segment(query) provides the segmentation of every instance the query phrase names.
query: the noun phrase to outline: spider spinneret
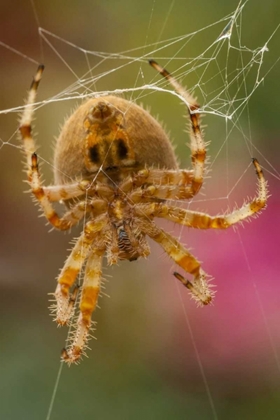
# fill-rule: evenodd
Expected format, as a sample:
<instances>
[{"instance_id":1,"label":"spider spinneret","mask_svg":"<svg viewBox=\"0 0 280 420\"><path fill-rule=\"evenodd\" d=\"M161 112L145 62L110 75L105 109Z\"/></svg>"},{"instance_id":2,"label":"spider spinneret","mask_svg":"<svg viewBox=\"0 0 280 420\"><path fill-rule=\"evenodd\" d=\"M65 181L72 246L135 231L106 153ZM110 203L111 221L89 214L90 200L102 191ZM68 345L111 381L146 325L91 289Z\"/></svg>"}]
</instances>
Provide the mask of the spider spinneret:
<instances>
[{"instance_id":1,"label":"spider spinneret","mask_svg":"<svg viewBox=\"0 0 280 420\"><path fill-rule=\"evenodd\" d=\"M155 224L154 218L163 218L185 226L203 229L224 229L245 219L262 210L267 203L267 186L258 160L252 159L258 178L258 189L256 197L231 213L212 216L174 206L171 200L187 200L195 196L202 186L205 169L206 148L200 127L199 105L189 92L166 70L151 59L150 65L160 73L181 96L188 105L187 110L190 122L190 146L192 166L191 170L179 169L171 143L161 126L149 113L139 106L122 98L111 95L89 99L77 108L66 122L56 143L54 162L55 185L43 186L40 178L35 143L31 133L31 127L37 90L44 67L39 66L31 86L24 111L21 117L20 130L26 160L28 181L32 191L49 223L59 230L68 230L86 216L83 232L77 240L58 277L53 310L58 325L68 325L74 316L74 304L78 294L77 277L84 266L84 277L79 305L79 313L69 345L62 353L62 359L70 364L79 361L86 348L92 323L91 316L97 305L102 273L102 261L105 254L109 265L125 259L132 261L140 257L147 257L150 253L147 236L158 243L177 265L192 276L192 281L174 271L174 276L188 289L192 297L201 305L209 305L213 296L207 276L197 259L175 238ZM68 210L60 217L51 203L63 200Z\"/></svg>"}]
</instances>

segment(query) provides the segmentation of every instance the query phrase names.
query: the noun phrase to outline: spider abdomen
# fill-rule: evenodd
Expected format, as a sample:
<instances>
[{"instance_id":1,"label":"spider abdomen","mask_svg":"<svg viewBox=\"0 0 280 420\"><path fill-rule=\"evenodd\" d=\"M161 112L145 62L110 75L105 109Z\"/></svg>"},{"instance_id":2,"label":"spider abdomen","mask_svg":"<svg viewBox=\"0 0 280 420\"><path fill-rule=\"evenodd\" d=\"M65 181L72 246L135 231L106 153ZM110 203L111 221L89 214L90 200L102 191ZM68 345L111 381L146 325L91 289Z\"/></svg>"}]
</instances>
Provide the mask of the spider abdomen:
<instances>
[{"instance_id":1,"label":"spider abdomen","mask_svg":"<svg viewBox=\"0 0 280 420\"><path fill-rule=\"evenodd\" d=\"M145 167L154 167L172 169L178 169L176 158L171 144L167 135L159 123L146 111L141 107L120 97L112 96L105 96L90 99L79 107L66 122L56 143L54 160L55 176L55 184L62 184L68 183L74 179L91 179L98 175L102 182L110 182L110 179L117 183L133 172Z\"/></svg>"}]
</instances>

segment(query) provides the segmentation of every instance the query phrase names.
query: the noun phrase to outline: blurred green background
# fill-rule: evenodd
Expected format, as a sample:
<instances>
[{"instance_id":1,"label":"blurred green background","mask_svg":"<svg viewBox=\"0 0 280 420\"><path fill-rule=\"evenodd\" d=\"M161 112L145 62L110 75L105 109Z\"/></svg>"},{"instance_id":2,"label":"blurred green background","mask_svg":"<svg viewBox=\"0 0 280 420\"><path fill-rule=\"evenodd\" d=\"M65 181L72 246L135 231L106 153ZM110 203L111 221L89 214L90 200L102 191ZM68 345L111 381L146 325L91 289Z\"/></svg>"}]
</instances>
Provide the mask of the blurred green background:
<instances>
[{"instance_id":1,"label":"blurred green background","mask_svg":"<svg viewBox=\"0 0 280 420\"><path fill-rule=\"evenodd\" d=\"M195 232L164 224L167 229L180 237L204 263L205 270L214 276L218 292L213 306L200 309L190 300L187 292L172 276L173 264L158 247L152 245L152 255L146 261L122 262L119 266L103 270L109 279L105 290L111 298L103 297L93 318L99 323L88 357L79 366L63 367L50 419L212 419L280 419L280 365L278 356L280 347L279 216L279 163L280 151L279 118L280 112L279 89L279 32L268 46L262 71L266 78L249 101L251 136L256 151L243 140L249 131L247 110L237 119L245 134L230 137L225 148L225 119L210 115L205 118L207 140L211 139L209 154L214 162L211 173L201 196L192 208L216 213L241 203L248 195L252 195L256 185L252 167L245 173L253 153L263 164L272 195L268 208L258 219L235 230L224 232ZM16 134L18 115L15 111L0 113L1 222L0 233L1 340L0 419L46 419L60 363L58 357L68 331L57 328L48 315L48 293L55 290L55 279L68 253L70 238L78 235L79 229L69 234L49 231L28 194L22 194L27 187L23 182L22 159ZM45 63L46 69L39 93L40 102L57 94L74 82L75 78L62 59L81 77L87 70L87 58L92 68L101 61L52 38L54 52L38 34L38 25L85 50L116 53L142 47L130 56L142 56L151 50L149 44L177 37L204 28L233 12L238 1L207 0L147 1L77 1L60 2L42 0L31 2L14 1L1 3L0 41L11 48L0 47L0 110L7 110L21 106L36 66L29 58ZM46 161L42 169L47 183L52 181L51 167L54 139L58 135L60 125L78 101L63 101L43 106L36 113L35 131L41 159ZM274 0L248 2L243 12L242 25L243 43L253 49L263 46L279 23L280 4ZM189 164L189 153L185 146L183 109L176 98L166 94L157 93L141 99L164 122L176 145L180 162ZM158 53L156 58L173 71L185 63L175 57L196 57L218 37L226 23L222 23L190 39L180 52L178 45ZM153 71L142 61L99 79L96 88L101 91L127 88L157 80ZM98 72L107 71L122 63L118 60L108 59L98 68ZM190 86L197 84L198 73L192 72L182 81ZM216 81L208 76L205 91L214 91ZM241 176L240 180L227 201L226 196ZM194 92L203 104L203 98L199 89ZM212 406L209 398L207 388L211 392Z\"/></svg>"}]
</instances>

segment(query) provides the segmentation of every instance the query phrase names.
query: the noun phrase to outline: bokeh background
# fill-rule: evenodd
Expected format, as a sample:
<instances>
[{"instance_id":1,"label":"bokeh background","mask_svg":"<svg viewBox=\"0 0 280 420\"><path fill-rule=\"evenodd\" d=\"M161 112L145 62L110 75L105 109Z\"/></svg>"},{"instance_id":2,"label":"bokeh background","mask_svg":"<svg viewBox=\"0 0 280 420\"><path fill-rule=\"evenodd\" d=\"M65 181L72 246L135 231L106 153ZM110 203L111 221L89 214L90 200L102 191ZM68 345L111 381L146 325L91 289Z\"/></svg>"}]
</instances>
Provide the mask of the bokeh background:
<instances>
[{"instance_id":1,"label":"bokeh background","mask_svg":"<svg viewBox=\"0 0 280 420\"><path fill-rule=\"evenodd\" d=\"M213 116L205 118L207 137L211 142L209 153L214 160L203 194L191 207L215 213L241 202L255 189L254 171L248 167L252 153L263 163L271 192L268 209L259 217L243 227L225 232L198 232L163 224L182 239L204 263L205 270L214 276L218 292L213 306L199 309L172 275L173 264L157 246L152 246L152 254L147 261L126 262L104 271L108 279L106 291L111 298L103 297L94 318L99 324L88 357L79 366L63 367L51 415L51 419L198 419L280 419L280 351L279 212L280 103L279 98L279 33L276 33L265 56L264 74L269 70L264 82L250 99L249 106L237 121L248 134L247 109L250 113L251 138L257 152L247 147L243 134L229 139L226 147L221 148L225 139L225 119ZM23 182L22 159L16 134L18 117L15 107L21 106L36 65L28 59L46 63L46 70L38 98L43 100L59 93L74 81L73 76L62 61L61 56L80 77L86 69L86 60L80 50L68 48L64 42L56 41L54 53L37 33L39 26L85 49L92 51L118 52L144 46L133 56L143 55L148 44L195 31L223 18L236 8L237 1L207 0L189 1L103 1L72 0L67 2L14 0L0 3L0 41L11 48L0 45L0 110L14 109L0 114L0 192L0 242L1 332L0 419L46 419L60 363L59 357L67 332L57 328L48 315L48 293L54 291L56 276L66 257L72 235L49 231L28 194L22 194L26 187ZM243 13L242 26L244 44L254 49L263 46L279 23L280 5L273 0L248 2ZM59 133L59 126L75 102L62 101L41 107L36 114L36 129L40 155L47 163L43 166L46 182L52 182L51 168L53 139ZM155 93L144 100L166 125L177 145L177 152L181 162L189 162L184 129L183 107L170 95ZM139 63L99 80L98 90L133 87L140 68ZM216 38L225 25L220 25L190 40L180 56L194 57ZM176 70L176 48L165 53L172 58L168 68ZM197 82L194 71L184 82L190 86ZM104 71L115 67L114 60L105 60ZM153 79L152 69L147 69L148 81Z\"/></svg>"}]
</instances>

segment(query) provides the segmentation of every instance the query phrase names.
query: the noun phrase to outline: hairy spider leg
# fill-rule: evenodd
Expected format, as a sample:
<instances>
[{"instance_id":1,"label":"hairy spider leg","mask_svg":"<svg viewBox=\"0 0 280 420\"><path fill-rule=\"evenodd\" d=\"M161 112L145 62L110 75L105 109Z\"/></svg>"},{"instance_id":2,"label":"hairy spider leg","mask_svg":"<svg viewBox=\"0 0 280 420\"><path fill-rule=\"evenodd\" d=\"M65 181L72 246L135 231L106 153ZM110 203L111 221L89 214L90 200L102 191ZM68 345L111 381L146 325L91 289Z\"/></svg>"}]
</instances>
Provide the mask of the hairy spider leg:
<instances>
[{"instance_id":1,"label":"hairy spider leg","mask_svg":"<svg viewBox=\"0 0 280 420\"><path fill-rule=\"evenodd\" d=\"M254 157L253 162L258 177L257 194L253 199L247 202L247 201L240 207L227 214L212 216L206 213L199 212L188 210L165 203L147 203L135 209L135 214L139 216L155 217L164 218L173 222L186 226L201 229L225 229L233 225L251 217L265 208L267 203L268 194L267 187L267 183L264 177L262 169L257 160Z\"/></svg>"},{"instance_id":2,"label":"hairy spider leg","mask_svg":"<svg viewBox=\"0 0 280 420\"><path fill-rule=\"evenodd\" d=\"M150 185L146 187L140 187L132 191L128 195L128 199L135 203L139 203L149 201L153 198L164 200L179 200L188 199L193 197L193 190L191 186L181 185Z\"/></svg>"},{"instance_id":3,"label":"hairy spider leg","mask_svg":"<svg viewBox=\"0 0 280 420\"><path fill-rule=\"evenodd\" d=\"M44 188L41 184L38 163L37 155L35 152L36 146L33 138L31 125L34 112L34 106L37 94L37 90L41 79L44 68L43 64L39 66L31 84L25 107L20 120L20 125L19 129L23 143L23 146L26 157L27 173L28 183L30 184L32 192L38 201L45 216L52 225L58 229L63 230L67 230L78 221L74 220L70 221L59 217L57 213L54 209L48 197L45 192ZM84 186L81 182L79 187L74 190L79 194L84 192L80 190ZM57 199L64 198L61 197Z\"/></svg>"},{"instance_id":4,"label":"hairy spider leg","mask_svg":"<svg viewBox=\"0 0 280 420\"><path fill-rule=\"evenodd\" d=\"M44 187L41 182L38 164L38 158L34 148L36 148L32 133L31 123L33 118L35 99L36 101L37 91L42 75L44 68L43 64L39 66L31 84L26 103L20 122L20 126L19 130L23 141L24 150L26 157L28 181L31 187L31 191L36 198L47 220L56 228L60 230L68 230L82 218L84 213L76 207L76 209L67 213L62 217L59 216L50 202L55 201L66 200L78 197L88 192L89 195L102 195L107 198L114 196L114 190L109 186L98 183L93 184L88 180L84 180L70 184L61 186L58 185L54 186Z\"/></svg>"},{"instance_id":5,"label":"hairy spider leg","mask_svg":"<svg viewBox=\"0 0 280 420\"><path fill-rule=\"evenodd\" d=\"M56 304L56 322L61 325L64 325L68 323L73 314L71 310L69 310L70 290L82 268L83 265L89 254L92 252L91 247L97 233L101 231L104 226L108 223L107 215L101 215L94 220L86 223L82 235L77 240L75 245L67 259L58 277L58 284L55 292Z\"/></svg>"},{"instance_id":6,"label":"hairy spider leg","mask_svg":"<svg viewBox=\"0 0 280 420\"><path fill-rule=\"evenodd\" d=\"M78 361L86 348L92 323L91 316L96 307L100 290L102 270L102 260L105 248L100 248L93 243L91 247L90 253L86 264L84 280L82 286L82 291L79 308L80 310L77 321L71 334L70 342L68 347L62 351L62 359L70 364Z\"/></svg>"},{"instance_id":7,"label":"hairy spider leg","mask_svg":"<svg viewBox=\"0 0 280 420\"><path fill-rule=\"evenodd\" d=\"M190 291L194 298L199 302L205 305L211 302L213 293L207 285L206 274L200 269L200 264L177 240L154 225L150 227L149 217L155 217L164 218L171 221L185 226L202 229L225 229L233 225L251 217L266 207L268 194L266 181L264 177L262 169L255 157L252 161L255 168L258 179L257 194L253 199L245 203L239 208L225 215L211 216L205 213L197 212L184 209L163 203L147 203L135 208L135 214L140 218L146 217L147 219L143 231L154 240L159 243L173 260L187 272L194 276L193 284L175 271L174 276L181 281Z\"/></svg>"},{"instance_id":8,"label":"hairy spider leg","mask_svg":"<svg viewBox=\"0 0 280 420\"><path fill-rule=\"evenodd\" d=\"M37 94L37 90L42 77L42 74L44 70L44 66L40 64L32 81L28 94L26 102L22 115L20 119L20 125L19 129L23 142L23 146L26 157L27 173L28 177L28 181L31 181L32 176L32 172L31 168L32 164L31 162L31 158L34 153L36 148L34 138L33 140L31 124L33 118L34 110L34 106Z\"/></svg>"},{"instance_id":9,"label":"hairy spider leg","mask_svg":"<svg viewBox=\"0 0 280 420\"><path fill-rule=\"evenodd\" d=\"M131 176L127 177L121 182L119 186L119 190L124 193L128 193L138 187L149 184L158 186L168 186L172 187L179 185L184 187L191 183L193 178L193 170L174 170L149 168L145 168L140 170Z\"/></svg>"},{"instance_id":10,"label":"hairy spider leg","mask_svg":"<svg viewBox=\"0 0 280 420\"><path fill-rule=\"evenodd\" d=\"M200 262L176 239L174 237L167 233L157 226L151 221L147 221L144 217L140 217L137 222L141 231L148 235L152 239L160 245L164 250L174 261L177 264L193 276L193 283L181 277L177 276L177 277L190 291L193 298L199 303L203 305L208 305L211 301L214 293L209 287L206 273L202 270Z\"/></svg>"},{"instance_id":11,"label":"hairy spider leg","mask_svg":"<svg viewBox=\"0 0 280 420\"><path fill-rule=\"evenodd\" d=\"M197 111L200 107L196 100L167 70L162 67L156 62L150 59L149 64L163 76L184 99L188 106L188 111L190 119L190 124L191 128L189 133L190 137L190 146L192 163L193 171L193 177L191 185L191 190L192 196L196 195L199 191L203 183L204 174L204 170L206 155L206 147L205 143L203 139L202 132L200 126L200 115Z\"/></svg>"}]
</instances>

